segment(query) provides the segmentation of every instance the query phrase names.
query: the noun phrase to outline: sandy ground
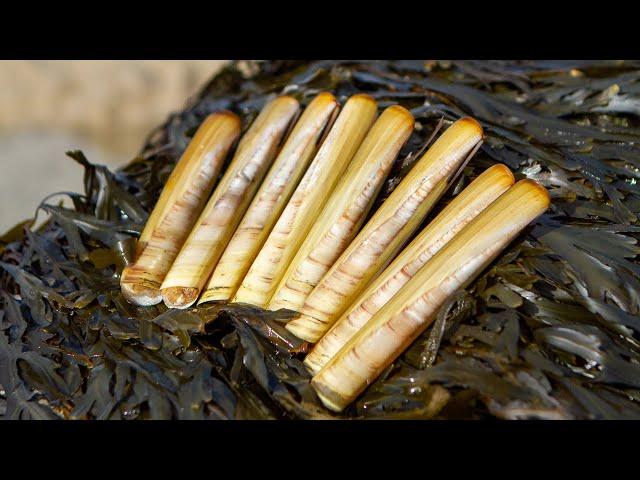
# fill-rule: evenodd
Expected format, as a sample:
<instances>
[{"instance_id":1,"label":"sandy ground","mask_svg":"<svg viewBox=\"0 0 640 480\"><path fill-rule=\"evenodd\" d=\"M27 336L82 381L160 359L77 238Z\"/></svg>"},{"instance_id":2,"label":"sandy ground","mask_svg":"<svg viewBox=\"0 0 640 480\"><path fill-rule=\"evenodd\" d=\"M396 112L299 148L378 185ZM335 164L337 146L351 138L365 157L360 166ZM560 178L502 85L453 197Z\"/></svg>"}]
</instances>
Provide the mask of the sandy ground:
<instances>
[{"instance_id":1,"label":"sandy ground","mask_svg":"<svg viewBox=\"0 0 640 480\"><path fill-rule=\"evenodd\" d=\"M64 151L81 148L92 162L106 164L113 168L122 165L135 155L148 132L163 121L170 112L180 109L185 103L225 62L221 61L0 61L0 232L33 215L38 204L46 195L58 191L82 191L82 167L66 156Z\"/></svg>"}]
</instances>

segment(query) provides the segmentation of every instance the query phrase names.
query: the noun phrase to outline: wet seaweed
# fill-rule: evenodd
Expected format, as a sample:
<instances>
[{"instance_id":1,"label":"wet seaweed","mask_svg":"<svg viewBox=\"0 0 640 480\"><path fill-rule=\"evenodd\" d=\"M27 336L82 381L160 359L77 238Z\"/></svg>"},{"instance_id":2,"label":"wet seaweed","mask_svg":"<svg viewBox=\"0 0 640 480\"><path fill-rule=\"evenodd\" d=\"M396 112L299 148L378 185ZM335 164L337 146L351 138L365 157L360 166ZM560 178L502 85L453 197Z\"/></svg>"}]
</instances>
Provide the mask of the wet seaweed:
<instances>
[{"instance_id":1,"label":"wet seaweed","mask_svg":"<svg viewBox=\"0 0 640 480\"><path fill-rule=\"evenodd\" d=\"M0 237L0 417L8 419L186 419L403 418L604 419L640 418L640 265L637 259L640 205L640 62L620 61L321 61L313 62L234 62L208 83L183 111L174 114L148 136L139 155L117 173L92 163L79 151L68 153L85 171L83 193L64 193L73 207L62 207L51 195L40 204L35 221L27 220ZM416 131L401 154L376 203L383 201L407 172L440 121L446 125L466 114L482 122L486 140L439 208L485 168L498 161L511 167L519 178L533 178L548 188L553 199L551 210L525 231L478 279L444 306L433 325L340 416L327 411L317 399L301 360L309 347L283 328L289 318L282 312L267 312L245 305L212 305L180 312L160 306L141 308L127 303L118 290L119 274L132 257L136 238L190 136L208 113L224 107L242 115L244 129L270 97L285 92L305 103L320 90L330 90L342 101L355 92L371 93L382 106L399 102L417 117Z\"/></svg>"}]
</instances>

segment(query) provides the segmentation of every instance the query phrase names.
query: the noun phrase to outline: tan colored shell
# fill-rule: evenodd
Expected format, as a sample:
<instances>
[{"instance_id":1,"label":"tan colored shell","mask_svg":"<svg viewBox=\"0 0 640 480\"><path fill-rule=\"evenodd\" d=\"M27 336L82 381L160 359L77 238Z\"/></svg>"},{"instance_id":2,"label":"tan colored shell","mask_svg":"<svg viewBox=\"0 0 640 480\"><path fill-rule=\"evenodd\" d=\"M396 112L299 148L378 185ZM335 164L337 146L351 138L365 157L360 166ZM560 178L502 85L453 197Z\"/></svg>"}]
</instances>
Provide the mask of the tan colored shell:
<instances>
[{"instance_id":1,"label":"tan colored shell","mask_svg":"<svg viewBox=\"0 0 640 480\"><path fill-rule=\"evenodd\" d=\"M263 244L279 217L309 164L318 149L323 132L328 130L339 105L331 93L321 93L308 105L292 131L239 225L228 244L197 304L212 301L228 301L235 293Z\"/></svg>"},{"instance_id":2,"label":"tan colored shell","mask_svg":"<svg viewBox=\"0 0 640 480\"><path fill-rule=\"evenodd\" d=\"M232 301L247 303L262 307L266 306L286 269L304 239L311 228L318 213L326 202L364 138L376 116L377 104L371 96L358 94L351 97L346 103L312 162L255 259Z\"/></svg>"},{"instance_id":3,"label":"tan colored shell","mask_svg":"<svg viewBox=\"0 0 640 480\"><path fill-rule=\"evenodd\" d=\"M236 227L244 214L268 168L274 160L277 149L299 108L299 103L294 98L287 96L280 96L266 105L241 140L233 159L208 202L165 278L161 287L164 303L171 308L187 308L194 303L221 255Z\"/></svg>"},{"instance_id":4,"label":"tan colored shell","mask_svg":"<svg viewBox=\"0 0 640 480\"><path fill-rule=\"evenodd\" d=\"M386 109L371 128L344 175L340 180L320 214L314 220L313 226L288 267L267 307L270 311L285 308L298 311L304 304L306 297L352 240L360 228L373 203L399 152L413 131L414 119L410 112L401 106L395 105Z\"/></svg>"},{"instance_id":5,"label":"tan colored shell","mask_svg":"<svg viewBox=\"0 0 640 480\"><path fill-rule=\"evenodd\" d=\"M376 313L362 329L346 343L342 349L313 377L312 384L324 405L334 411L341 411L348 405L421 333L430 325L439 309L448 298L467 285L530 223L549 207L549 195L545 189L531 180L522 180L513 186L466 226L442 249L424 265L390 301Z\"/></svg>"},{"instance_id":6,"label":"tan colored shell","mask_svg":"<svg viewBox=\"0 0 640 480\"><path fill-rule=\"evenodd\" d=\"M326 301L327 294L317 288L307 300L303 313L313 316L313 320L331 326L334 320L333 325L305 358L304 363L313 373L317 373L369 320L378 311L414 276L421 267L441 249L462 229L510 187L515 181L512 173L506 166L499 164L487 169L448 204L396 258L352 303L348 298L349 284L337 283L334 288L347 296L346 304L351 304L342 314L336 307L334 316L326 315L327 307L319 302ZM314 305L324 306L322 310L311 307Z\"/></svg>"},{"instance_id":7,"label":"tan colored shell","mask_svg":"<svg viewBox=\"0 0 640 480\"><path fill-rule=\"evenodd\" d=\"M448 181L482 139L482 129L477 121L467 117L457 121L444 132L413 167L371 218L326 274L327 282L322 281L322 290L327 285L339 282L343 285L336 288L331 287L331 299L324 305L313 305L320 309L339 309L347 297L352 299L369 284L374 277L387 266L419 226L446 189ZM290 321L285 328L300 338L313 343L317 342L330 326L314 321L307 316Z\"/></svg>"},{"instance_id":8,"label":"tan colored shell","mask_svg":"<svg viewBox=\"0 0 640 480\"><path fill-rule=\"evenodd\" d=\"M160 286L207 200L229 151L239 137L240 131L240 118L227 110L210 114L198 129L170 176L147 222L139 240L135 262L125 268L121 276L121 288L124 296L132 303L143 306L156 304L161 301Z\"/></svg>"}]
</instances>

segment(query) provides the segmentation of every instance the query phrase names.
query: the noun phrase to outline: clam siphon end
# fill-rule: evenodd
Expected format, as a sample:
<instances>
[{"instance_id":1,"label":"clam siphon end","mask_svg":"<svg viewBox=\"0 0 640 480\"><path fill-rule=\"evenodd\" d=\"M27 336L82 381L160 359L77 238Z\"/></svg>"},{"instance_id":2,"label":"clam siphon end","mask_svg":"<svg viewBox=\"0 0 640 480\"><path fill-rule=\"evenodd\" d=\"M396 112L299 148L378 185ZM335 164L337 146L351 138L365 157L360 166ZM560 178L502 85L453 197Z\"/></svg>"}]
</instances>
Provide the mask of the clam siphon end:
<instances>
[{"instance_id":1,"label":"clam siphon end","mask_svg":"<svg viewBox=\"0 0 640 480\"><path fill-rule=\"evenodd\" d=\"M165 304L169 308L185 309L193 305L197 300L199 293L199 289L192 287L169 287L161 290L162 294L162 298Z\"/></svg>"},{"instance_id":2,"label":"clam siphon end","mask_svg":"<svg viewBox=\"0 0 640 480\"><path fill-rule=\"evenodd\" d=\"M325 332L317 326L318 320L310 316L302 314L300 316L292 320L285 325L286 329L297 337L311 343L317 343Z\"/></svg>"},{"instance_id":3,"label":"clam siphon end","mask_svg":"<svg viewBox=\"0 0 640 480\"><path fill-rule=\"evenodd\" d=\"M475 119L471 117L464 117L458 120L459 124L460 124L472 129L477 130L477 131L481 138L484 138L484 134L483 129L480 123Z\"/></svg>"},{"instance_id":4,"label":"clam siphon end","mask_svg":"<svg viewBox=\"0 0 640 480\"><path fill-rule=\"evenodd\" d=\"M224 288L213 288L205 290L200 297L197 303L199 305L210 302L222 302L226 303L230 300L232 292L230 288Z\"/></svg>"},{"instance_id":5,"label":"clam siphon end","mask_svg":"<svg viewBox=\"0 0 640 480\"><path fill-rule=\"evenodd\" d=\"M128 302L138 306L150 306L158 304L162 301L162 295L160 289L146 286L135 283L121 282L121 291L123 295Z\"/></svg>"},{"instance_id":6,"label":"clam siphon end","mask_svg":"<svg viewBox=\"0 0 640 480\"><path fill-rule=\"evenodd\" d=\"M377 103L375 99L371 95L364 93L358 93L349 97L348 101L360 101L377 105Z\"/></svg>"},{"instance_id":7,"label":"clam siphon end","mask_svg":"<svg viewBox=\"0 0 640 480\"><path fill-rule=\"evenodd\" d=\"M534 181L530 179L523 179L517 183L527 187L530 191L535 192L535 196L537 201L546 208L550 205L551 201L550 195L548 191L545 187Z\"/></svg>"},{"instance_id":8,"label":"clam siphon end","mask_svg":"<svg viewBox=\"0 0 640 480\"><path fill-rule=\"evenodd\" d=\"M321 369L323 365L322 365L316 361L316 355L312 355L311 353L307 354L303 362L303 363L307 369L311 374L312 375L316 375Z\"/></svg>"},{"instance_id":9,"label":"clam siphon end","mask_svg":"<svg viewBox=\"0 0 640 480\"><path fill-rule=\"evenodd\" d=\"M489 168L496 172L507 185L511 185L515 183L515 178L511 170L505 165L500 163L493 166Z\"/></svg>"},{"instance_id":10,"label":"clam siphon end","mask_svg":"<svg viewBox=\"0 0 640 480\"><path fill-rule=\"evenodd\" d=\"M324 406L334 412L338 413L345 409L350 402L332 389L314 378L311 380L311 384Z\"/></svg>"}]
</instances>

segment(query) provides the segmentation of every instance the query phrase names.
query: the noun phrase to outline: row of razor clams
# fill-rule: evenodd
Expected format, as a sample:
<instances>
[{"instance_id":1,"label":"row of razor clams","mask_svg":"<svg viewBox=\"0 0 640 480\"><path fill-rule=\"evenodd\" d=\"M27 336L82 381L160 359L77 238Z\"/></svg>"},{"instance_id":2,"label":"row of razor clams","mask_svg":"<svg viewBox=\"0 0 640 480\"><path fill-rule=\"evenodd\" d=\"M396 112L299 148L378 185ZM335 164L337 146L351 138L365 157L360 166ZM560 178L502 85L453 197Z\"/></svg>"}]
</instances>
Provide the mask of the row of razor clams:
<instances>
[{"instance_id":1,"label":"row of razor clams","mask_svg":"<svg viewBox=\"0 0 640 480\"><path fill-rule=\"evenodd\" d=\"M528 179L517 182L507 167L499 164L488 168L459 193L420 233L414 234L482 142L482 127L468 116L453 123L430 146L376 211L369 212L398 154L413 132L415 121L410 112L395 104L378 115L376 100L365 94L353 95L342 106L327 92L318 94L303 110L296 98L281 95L268 103L241 138L241 119L229 110L212 113L201 124L173 171L139 239L136 260L122 271L121 288L127 300L142 307L163 302L170 308L184 308L213 301L246 303L270 310L288 309L298 313L285 327L296 336L315 345L304 360L313 375L312 384L326 408L341 412L433 322L441 306L456 292L466 287L525 227L549 207L549 195L543 187ZM217 184L224 163L236 144L235 153Z\"/></svg>"}]
</instances>

